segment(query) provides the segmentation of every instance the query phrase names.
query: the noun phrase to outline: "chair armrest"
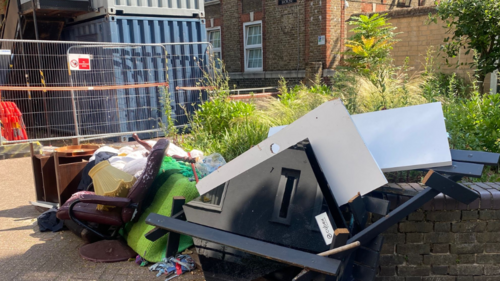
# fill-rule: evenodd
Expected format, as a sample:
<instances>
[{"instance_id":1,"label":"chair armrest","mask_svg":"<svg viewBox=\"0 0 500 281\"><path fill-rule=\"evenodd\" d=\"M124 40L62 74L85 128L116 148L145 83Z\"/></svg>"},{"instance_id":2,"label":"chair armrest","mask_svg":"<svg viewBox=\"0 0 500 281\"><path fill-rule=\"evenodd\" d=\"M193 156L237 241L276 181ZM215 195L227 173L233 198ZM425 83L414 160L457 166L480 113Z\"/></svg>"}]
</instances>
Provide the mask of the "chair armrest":
<instances>
[{"instance_id":1,"label":"chair armrest","mask_svg":"<svg viewBox=\"0 0 500 281\"><path fill-rule=\"evenodd\" d=\"M94 195L83 195L79 200L80 202L85 203L89 203L105 205L119 207L130 207L131 203L130 199L129 198L117 197L113 197Z\"/></svg>"}]
</instances>

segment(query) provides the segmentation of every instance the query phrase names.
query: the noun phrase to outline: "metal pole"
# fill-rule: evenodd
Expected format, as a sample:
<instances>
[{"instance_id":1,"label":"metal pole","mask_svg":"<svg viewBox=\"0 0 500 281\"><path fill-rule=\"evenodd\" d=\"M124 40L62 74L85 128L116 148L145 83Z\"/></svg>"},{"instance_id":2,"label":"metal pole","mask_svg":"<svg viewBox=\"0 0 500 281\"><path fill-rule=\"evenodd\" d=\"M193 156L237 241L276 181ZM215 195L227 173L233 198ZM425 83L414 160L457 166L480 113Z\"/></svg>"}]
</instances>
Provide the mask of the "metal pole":
<instances>
[{"instance_id":1,"label":"metal pole","mask_svg":"<svg viewBox=\"0 0 500 281\"><path fill-rule=\"evenodd\" d=\"M30 86L29 79L29 75L27 71L28 69L26 62L24 48L24 43L20 41L22 59L23 63L24 70L26 71L24 75L25 76L26 84L29 89ZM17 1L18 9L18 20L19 36L21 40L23 40L22 23L21 7L20 0ZM34 114L31 96L31 92L32 91L28 90L28 104L30 113L31 125L33 126L35 125ZM13 47L12 45L11 48Z\"/></svg>"},{"instance_id":2,"label":"metal pole","mask_svg":"<svg viewBox=\"0 0 500 281\"><path fill-rule=\"evenodd\" d=\"M42 90L43 105L45 113L46 122L47 130L49 137L51 136L51 132L48 115L48 110L46 98L46 92ZM35 36L36 41L38 41L39 41L39 34L37 24L36 12L36 8L35 1L31 0L33 11L33 20L34 24ZM40 57L39 56L38 58L39 69L39 73L41 77L41 81L44 86L45 86L45 80L42 65L42 61ZM38 56L41 54L39 43L37 42L37 48Z\"/></svg>"},{"instance_id":3,"label":"metal pole","mask_svg":"<svg viewBox=\"0 0 500 281\"><path fill-rule=\"evenodd\" d=\"M77 117L76 106L74 90L71 90L71 96L73 113L75 132L75 136L76 134L78 141L79 139L79 132L78 121ZM70 84L72 88L73 86L73 82L71 74L71 70L68 69L70 78Z\"/></svg>"},{"instance_id":4,"label":"metal pole","mask_svg":"<svg viewBox=\"0 0 500 281\"><path fill-rule=\"evenodd\" d=\"M35 38L38 42L39 38L39 34L37 24L36 12L36 8L35 1L33 0L31 0L33 11L34 31L35 29Z\"/></svg>"}]
</instances>

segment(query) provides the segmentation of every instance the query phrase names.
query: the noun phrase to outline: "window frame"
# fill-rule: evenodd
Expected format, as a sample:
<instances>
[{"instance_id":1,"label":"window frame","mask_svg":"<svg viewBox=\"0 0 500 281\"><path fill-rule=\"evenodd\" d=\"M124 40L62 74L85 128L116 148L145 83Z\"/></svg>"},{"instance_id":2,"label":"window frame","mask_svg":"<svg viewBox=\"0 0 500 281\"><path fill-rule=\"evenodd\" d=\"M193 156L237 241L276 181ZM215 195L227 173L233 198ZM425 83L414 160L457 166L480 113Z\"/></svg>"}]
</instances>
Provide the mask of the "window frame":
<instances>
[{"instance_id":1,"label":"window frame","mask_svg":"<svg viewBox=\"0 0 500 281\"><path fill-rule=\"evenodd\" d=\"M210 39L209 35L211 32L218 31L219 33L220 43L220 47L216 48L211 44L212 46L212 54L216 52L219 52L220 54L220 58L222 61L222 38L221 27L219 26L217 27L208 28L206 29L207 35L207 40L210 44Z\"/></svg>"},{"instance_id":2,"label":"window frame","mask_svg":"<svg viewBox=\"0 0 500 281\"><path fill-rule=\"evenodd\" d=\"M263 37L263 27L262 22L263 21L259 20L257 21L247 22L243 24L244 56L244 68L245 72L263 71L264 55L262 43L264 38ZM261 29L261 43L257 45L253 45L247 46L247 27L252 26L254 25L260 25ZM258 49L261 48L262 64L260 68L248 68L248 59L247 50L252 49Z\"/></svg>"}]
</instances>

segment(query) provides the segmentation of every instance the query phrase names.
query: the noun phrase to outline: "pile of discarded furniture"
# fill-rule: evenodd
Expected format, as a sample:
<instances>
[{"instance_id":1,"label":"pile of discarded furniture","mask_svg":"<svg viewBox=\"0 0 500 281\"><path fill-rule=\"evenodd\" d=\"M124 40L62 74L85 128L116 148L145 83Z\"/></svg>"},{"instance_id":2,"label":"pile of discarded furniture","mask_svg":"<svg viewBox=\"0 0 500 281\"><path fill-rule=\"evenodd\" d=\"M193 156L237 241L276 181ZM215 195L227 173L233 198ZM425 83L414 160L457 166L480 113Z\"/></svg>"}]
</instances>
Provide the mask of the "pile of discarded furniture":
<instances>
[{"instance_id":1,"label":"pile of discarded furniture","mask_svg":"<svg viewBox=\"0 0 500 281\"><path fill-rule=\"evenodd\" d=\"M169 233L167 256L175 255L180 234L192 236L207 280L374 280L378 269L379 256L383 243L383 232L441 193L467 205L480 198L478 193L458 183L464 177L481 177L484 165L498 165L499 154L469 151L450 150L441 103L435 103L350 116L340 100L331 100L287 126L272 128L267 139L199 181L197 187L201 197L186 203L182 198L174 198L171 217L149 214L147 223L156 227L145 236L153 241ZM378 188L388 183L383 172L427 170L420 193L393 210ZM372 213L382 216L375 223L367 224Z\"/></svg>"},{"instance_id":2,"label":"pile of discarded furniture","mask_svg":"<svg viewBox=\"0 0 500 281\"><path fill-rule=\"evenodd\" d=\"M170 217L150 212L145 221L154 228L144 236L151 241L157 241L169 234L164 257L174 257L178 253L181 234L193 237L206 280L374 280L378 269L379 259L384 240L382 233L441 193L466 205L478 200L479 193L458 183L464 177L481 177L485 165L498 165L500 154L450 149L441 104L434 103L350 116L340 100L333 100L325 103L288 126L271 128L268 138L230 162L203 177L196 185L199 197L191 201L179 196L173 196ZM102 240L80 247L80 255L89 260L108 262L125 260L136 255L117 235L124 225L138 219L144 210L143 203L159 170L169 144L169 140L161 139L151 148L143 171L132 184L126 197L108 197L85 191L75 193L70 196L60 190L52 195L40 196L39 200L58 196L62 204L57 213L58 218L71 221L97 236ZM384 172L417 170L426 172L419 194L393 209L382 187L388 183ZM43 156L37 156L33 160L48 161ZM113 208L107 210L99 209L100 204ZM379 219L372 223L372 215L379 215Z\"/></svg>"}]
</instances>

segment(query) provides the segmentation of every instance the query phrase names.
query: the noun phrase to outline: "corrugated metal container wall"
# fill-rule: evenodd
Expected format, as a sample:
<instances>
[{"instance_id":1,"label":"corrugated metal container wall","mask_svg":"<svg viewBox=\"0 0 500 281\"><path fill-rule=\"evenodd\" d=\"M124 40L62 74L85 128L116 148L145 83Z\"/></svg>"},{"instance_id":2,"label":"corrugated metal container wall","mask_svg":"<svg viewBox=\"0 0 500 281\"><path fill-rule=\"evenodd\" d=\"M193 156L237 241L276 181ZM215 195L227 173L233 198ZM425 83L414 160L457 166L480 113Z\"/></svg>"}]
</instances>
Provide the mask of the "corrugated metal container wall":
<instances>
[{"instance_id":1,"label":"corrugated metal container wall","mask_svg":"<svg viewBox=\"0 0 500 281\"><path fill-rule=\"evenodd\" d=\"M101 19L69 26L63 30L62 39L70 41L105 42L126 43L172 43L195 42L206 42L206 32L204 19L161 18L157 17L142 17L110 16ZM185 112L192 113L196 104L200 103L202 98L206 98L206 91L201 96L199 90L183 91L176 90L177 87L193 87L203 76L203 72L199 64L201 60L204 64L208 63L207 44L185 45L166 45L168 66L169 90L171 101L171 105L175 114L176 125L182 125L189 122ZM158 107L162 113L164 112L161 102L161 97L158 97ZM161 119L166 123L166 116Z\"/></svg>"},{"instance_id":2,"label":"corrugated metal container wall","mask_svg":"<svg viewBox=\"0 0 500 281\"><path fill-rule=\"evenodd\" d=\"M76 17L75 21L81 21L103 16L104 15L133 15L156 16L161 16L170 17L174 16L183 17L204 17L204 0L146 0L142 1L138 0L91 0L91 6L97 12L87 13ZM21 0L25 2L29 0Z\"/></svg>"}]
</instances>

